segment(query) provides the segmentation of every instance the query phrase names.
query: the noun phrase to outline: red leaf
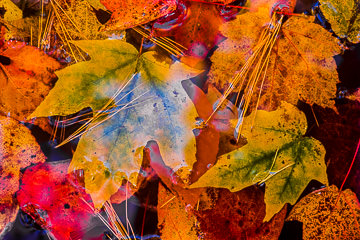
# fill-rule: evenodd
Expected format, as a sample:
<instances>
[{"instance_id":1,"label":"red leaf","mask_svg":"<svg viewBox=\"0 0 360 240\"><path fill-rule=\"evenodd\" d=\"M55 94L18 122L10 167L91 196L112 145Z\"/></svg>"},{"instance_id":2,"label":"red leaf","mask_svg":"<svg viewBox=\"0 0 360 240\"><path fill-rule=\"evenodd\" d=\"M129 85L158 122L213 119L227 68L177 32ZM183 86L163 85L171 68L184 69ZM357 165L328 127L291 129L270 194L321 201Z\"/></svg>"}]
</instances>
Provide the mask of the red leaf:
<instances>
[{"instance_id":1,"label":"red leaf","mask_svg":"<svg viewBox=\"0 0 360 240\"><path fill-rule=\"evenodd\" d=\"M82 199L91 204L90 196L86 193L79 180L74 173L67 174L69 162L49 162L31 167L25 170L19 192L17 194L17 199L22 210L28 214L42 227L49 230L57 239L69 239L72 235L82 236L85 227L89 224L90 217L94 214L89 207Z\"/></svg>"}]
</instances>

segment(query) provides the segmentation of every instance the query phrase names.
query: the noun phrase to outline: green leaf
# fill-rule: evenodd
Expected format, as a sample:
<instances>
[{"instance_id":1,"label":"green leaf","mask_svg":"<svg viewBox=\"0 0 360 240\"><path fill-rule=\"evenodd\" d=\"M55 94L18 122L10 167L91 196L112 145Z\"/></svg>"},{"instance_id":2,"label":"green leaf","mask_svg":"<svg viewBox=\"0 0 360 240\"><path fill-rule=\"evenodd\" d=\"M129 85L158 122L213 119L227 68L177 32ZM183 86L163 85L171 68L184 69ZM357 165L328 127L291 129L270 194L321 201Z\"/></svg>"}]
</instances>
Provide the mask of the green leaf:
<instances>
[{"instance_id":1,"label":"green leaf","mask_svg":"<svg viewBox=\"0 0 360 240\"><path fill-rule=\"evenodd\" d=\"M248 144L241 148L221 156L216 164L195 183L190 187L220 187L227 188L232 191L238 191L253 184L265 182L266 186L265 194L266 214L264 221L268 221L276 213L287 203L294 204L309 182L314 179L326 184L328 183L326 172L326 166L324 160L325 154L325 150L320 142L312 138L304 137L307 127L307 123L305 115L294 106L283 101L281 105L276 111L268 112L260 110L257 113L254 125L252 129L250 125L255 113L253 113L244 119L244 125L242 133L247 139Z\"/></svg>"},{"instance_id":2,"label":"green leaf","mask_svg":"<svg viewBox=\"0 0 360 240\"><path fill-rule=\"evenodd\" d=\"M342 1L334 0L320 0L320 8L325 17L331 25L332 30L341 38L347 38L350 42L355 43L360 42L360 0L346 0Z\"/></svg>"},{"instance_id":3,"label":"green leaf","mask_svg":"<svg viewBox=\"0 0 360 240\"><path fill-rule=\"evenodd\" d=\"M69 170L85 169L85 187L92 198L96 207L100 207L121 185L124 178L136 185L136 177L139 170L142 158L142 147L150 140L156 140L159 144L166 164L175 170L182 169L184 179L187 177L195 160L195 140L192 130L192 124L197 116L195 108L182 86L181 80L194 76L200 72L179 62L171 63L171 59L164 57L160 60L155 51L146 52L139 57L138 51L130 44L115 40L106 40L102 41L81 41L75 43L91 55L91 60L87 62L81 62L57 72L59 80L44 101L31 116L67 115L78 111L86 107L91 107L94 111L102 109L109 99L113 99L114 110L122 110L99 125L104 117L100 118L89 125L88 130L81 138L73 157ZM127 87L118 95L114 99L114 93L129 80ZM145 93L144 97L139 97Z\"/></svg>"}]
</instances>

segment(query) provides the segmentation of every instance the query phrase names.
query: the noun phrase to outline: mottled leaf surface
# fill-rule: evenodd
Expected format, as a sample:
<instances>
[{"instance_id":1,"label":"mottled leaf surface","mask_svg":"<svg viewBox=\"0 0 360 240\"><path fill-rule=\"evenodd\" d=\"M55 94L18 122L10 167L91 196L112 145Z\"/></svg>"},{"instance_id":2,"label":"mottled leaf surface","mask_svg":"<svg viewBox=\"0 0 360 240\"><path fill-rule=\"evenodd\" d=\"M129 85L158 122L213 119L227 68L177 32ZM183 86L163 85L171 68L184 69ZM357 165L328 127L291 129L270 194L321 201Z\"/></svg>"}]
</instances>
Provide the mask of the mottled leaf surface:
<instances>
[{"instance_id":1,"label":"mottled leaf surface","mask_svg":"<svg viewBox=\"0 0 360 240\"><path fill-rule=\"evenodd\" d=\"M337 39L319 25L314 23L314 17L290 17L282 26L278 37L270 55L269 66L265 80L262 95L260 99L260 106L264 109L268 109L275 110L282 100L296 105L298 100L302 100L310 104L317 104L326 107L333 107L334 103L333 99L336 93L336 84L338 81L338 76L336 70L336 65L333 56L339 53L340 48L337 43ZM236 72L239 71L249 57L254 53L254 49L261 34L262 30L270 20L269 13L267 8L260 8L255 12L251 12L237 16L235 20L223 24L220 30L228 39L221 43L211 58L212 64L209 74L209 79L220 89L226 89L229 85ZM256 104L261 83L259 83L254 90L252 105Z\"/></svg>"},{"instance_id":2,"label":"mottled leaf surface","mask_svg":"<svg viewBox=\"0 0 360 240\"><path fill-rule=\"evenodd\" d=\"M311 193L300 200L291 211L286 221L299 221L303 223L303 240L314 239L358 239L360 230L359 226L360 220L360 204L355 194L349 189L340 192L335 185Z\"/></svg>"},{"instance_id":3,"label":"mottled leaf surface","mask_svg":"<svg viewBox=\"0 0 360 240\"><path fill-rule=\"evenodd\" d=\"M347 38L350 42L355 43L360 42L360 1L356 0L345 0L341 1L333 0L319 0L320 4L320 8L325 17L331 25L332 30L341 38Z\"/></svg>"},{"instance_id":4,"label":"mottled leaf surface","mask_svg":"<svg viewBox=\"0 0 360 240\"><path fill-rule=\"evenodd\" d=\"M242 134L247 139L248 143L243 147L229 153L221 156L215 166L208 170L192 187L205 187L207 186L227 188L232 191L237 191L256 183L265 182L266 186L265 194L266 214L264 221L268 221L276 213L282 208L285 203L294 204L311 179L315 179L327 185L326 167L324 160L325 154L325 150L321 143L315 139L303 136L307 128L306 116L293 105L283 102L280 108L276 111L268 112L260 110L257 114L253 128L251 130L251 123L254 113L245 118L244 126Z\"/></svg>"}]
</instances>

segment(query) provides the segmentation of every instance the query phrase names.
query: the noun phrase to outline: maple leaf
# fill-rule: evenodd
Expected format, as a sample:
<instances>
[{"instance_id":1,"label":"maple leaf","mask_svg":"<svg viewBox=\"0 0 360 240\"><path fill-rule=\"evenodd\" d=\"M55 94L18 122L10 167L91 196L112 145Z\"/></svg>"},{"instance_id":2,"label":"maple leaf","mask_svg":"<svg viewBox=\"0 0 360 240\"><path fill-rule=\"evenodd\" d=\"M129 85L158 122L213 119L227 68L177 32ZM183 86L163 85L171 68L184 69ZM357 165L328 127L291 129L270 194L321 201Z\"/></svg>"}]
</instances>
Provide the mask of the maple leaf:
<instances>
[{"instance_id":1,"label":"maple leaf","mask_svg":"<svg viewBox=\"0 0 360 240\"><path fill-rule=\"evenodd\" d=\"M264 109L276 109L282 100L296 105L298 100L302 100L310 104L317 104L326 107L333 107L336 90L336 84L338 81L338 76L336 70L336 64L333 58L334 55L338 54L340 49L335 38L328 32L319 25L313 23L314 18L303 16L301 17L290 17L281 27L280 32L270 55L269 65L264 83L262 95L260 99L260 106ZM212 64L209 74L209 81L214 83L219 89L226 89L229 85L236 71L240 70L244 63L254 52L254 48L260 36L263 26L270 21L269 13L267 8L259 8L258 12L251 12L240 15L234 20L224 24L220 30L228 39L221 43L211 58ZM256 86L253 96L252 105L256 104L260 86Z\"/></svg>"},{"instance_id":2,"label":"maple leaf","mask_svg":"<svg viewBox=\"0 0 360 240\"><path fill-rule=\"evenodd\" d=\"M46 55L45 53L34 47L25 45L25 43L21 42L12 41L10 42L6 42L4 49L0 54L10 59L10 65L1 65L0 74L0 84L1 88L0 105L0 111L3 113L21 121L26 119L29 114L34 111L37 106L41 103L50 90L56 77L54 73L55 70L60 68L60 64L54 59Z\"/></svg>"},{"instance_id":3,"label":"maple leaf","mask_svg":"<svg viewBox=\"0 0 360 240\"><path fill-rule=\"evenodd\" d=\"M0 233L7 223L14 220L17 210L16 212L17 207L13 199L15 193L19 188L19 182L20 170L32 164L46 161L45 157L35 139L31 134L30 130L13 119L0 116L0 190L0 209L1 213L0 220Z\"/></svg>"},{"instance_id":4,"label":"maple leaf","mask_svg":"<svg viewBox=\"0 0 360 240\"><path fill-rule=\"evenodd\" d=\"M62 36L68 36L69 39L76 40L85 40L89 39L93 40L104 39L108 37L105 33L99 31L102 25L97 18L90 4L87 0L73 0L69 3L71 4L59 2L60 3L52 4L53 8L57 8L57 20L55 24L56 33Z\"/></svg>"},{"instance_id":5,"label":"maple leaf","mask_svg":"<svg viewBox=\"0 0 360 240\"><path fill-rule=\"evenodd\" d=\"M69 174L66 172L70 161L61 161L57 162L48 162L27 168L24 173L21 184L20 189L17 193L17 198L20 207L24 212L28 214L42 227L50 231L56 239L71 239L73 235L77 235L77 240L82 235L89 224L91 218L94 214L92 207L90 196L86 194L80 180L74 172Z\"/></svg>"},{"instance_id":6,"label":"maple leaf","mask_svg":"<svg viewBox=\"0 0 360 240\"><path fill-rule=\"evenodd\" d=\"M343 1L329 0L319 0L320 4L320 8L325 17L331 25L332 30L341 38L347 38L350 42L355 43L360 42L360 16L359 11L360 1L356 0L347 0Z\"/></svg>"},{"instance_id":7,"label":"maple leaf","mask_svg":"<svg viewBox=\"0 0 360 240\"><path fill-rule=\"evenodd\" d=\"M291 104L283 102L278 110L270 112L260 110L257 113L254 126L251 130L251 124L254 113L245 118L245 121L242 135L247 138L248 143L244 147L221 156L215 166L210 169L195 183L190 187L225 187L232 191L237 191L257 183L261 183L265 182L266 186L265 192L266 214L264 221L267 221L287 203L294 204L309 182L314 179L326 184L328 183L324 159L325 155L325 150L321 143L315 139L303 136L307 128L307 122L304 114Z\"/></svg>"},{"instance_id":8,"label":"maple leaf","mask_svg":"<svg viewBox=\"0 0 360 240\"><path fill-rule=\"evenodd\" d=\"M106 23L105 30L121 30L143 24L147 23L172 12L176 7L176 0L154 0L150 1L142 0L138 1L130 0L99 0L106 8L112 12L111 19Z\"/></svg>"},{"instance_id":9,"label":"maple leaf","mask_svg":"<svg viewBox=\"0 0 360 240\"><path fill-rule=\"evenodd\" d=\"M355 194L350 189L340 192L336 186L332 185L332 186L322 189L316 191L307 195L298 202L291 211L286 221L299 221L303 223L303 240L312 239L334 239L335 237L338 239L358 239L360 230L359 226L360 220L360 204Z\"/></svg>"},{"instance_id":10,"label":"maple leaf","mask_svg":"<svg viewBox=\"0 0 360 240\"><path fill-rule=\"evenodd\" d=\"M189 237L191 237L196 229L199 235L205 235L207 239L242 239L246 236L247 237L266 239L273 239L279 235L285 219L286 211L286 206L269 222L263 224L262 220L265 215L264 193L261 189L254 186L235 193L222 189L204 188L188 189L171 169L165 165L158 146L155 141L149 141L144 150L144 157L166 186L167 192L159 185L159 202L158 206L159 224L162 234L162 238L168 239L174 231L170 232L169 228L174 229L176 234L172 234L173 238L194 239ZM199 233L198 225L194 223L194 217L195 215L200 224L201 232ZM180 227L178 219L182 219Z\"/></svg>"},{"instance_id":11,"label":"maple leaf","mask_svg":"<svg viewBox=\"0 0 360 240\"><path fill-rule=\"evenodd\" d=\"M185 177L195 160L195 141L192 131L192 123L197 115L196 111L182 86L181 79L186 79L199 73L198 71L178 62L170 64L168 57L161 61L157 60L157 53L152 51L143 53L140 57L138 52L131 44L115 40L106 40L104 41L79 41L75 44L90 54L91 60L87 62L82 62L57 72L59 79L55 86L43 102L31 116L67 115L81 110L86 107L90 107L95 111L101 110L104 105L112 98L119 87L127 82L129 86L114 99L121 108L145 92L151 97L120 112L97 127L92 128L100 123L95 122L89 126L90 130L81 138L74 154L70 169L85 169L85 183L88 191L92 196L95 206L98 207L112 195L116 192L124 178L129 178L135 184L136 174L140 167L142 148L148 140L157 139L165 154L166 163L175 170L183 167Z\"/></svg>"}]
</instances>

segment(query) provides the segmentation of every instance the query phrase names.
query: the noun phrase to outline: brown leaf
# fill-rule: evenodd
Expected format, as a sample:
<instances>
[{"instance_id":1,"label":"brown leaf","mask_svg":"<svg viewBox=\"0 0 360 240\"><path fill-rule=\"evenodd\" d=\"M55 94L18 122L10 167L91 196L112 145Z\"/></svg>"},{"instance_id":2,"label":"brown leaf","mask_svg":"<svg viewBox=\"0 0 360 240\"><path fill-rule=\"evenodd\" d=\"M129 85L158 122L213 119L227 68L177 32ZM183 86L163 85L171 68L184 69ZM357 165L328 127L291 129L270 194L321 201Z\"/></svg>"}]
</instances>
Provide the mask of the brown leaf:
<instances>
[{"instance_id":1,"label":"brown leaf","mask_svg":"<svg viewBox=\"0 0 360 240\"><path fill-rule=\"evenodd\" d=\"M34 47L25 45L26 44L22 42L11 41L6 43L5 48L0 54L11 59L10 65L0 65L0 86L1 90L0 105L0 110L2 114L8 115L20 121L25 120L28 115L39 105L48 93L52 86L56 77L54 73L55 70L60 68L60 64L54 59Z\"/></svg>"},{"instance_id":2,"label":"brown leaf","mask_svg":"<svg viewBox=\"0 0 360 240\"><path fill-rule=\"evenodd\" d=\"M211 192L213 203L211 209L202 210L200 205L200 210L196 212L197 218L199 220L201 229L205 235L207 240L224 239L278 239L286 216L286 205L268 222L263 223L263 219L265 215L265 211L264 194L262 190L254 186L238 192L233 193L226 189L208 189L208 193Z\"/></svg>"},{"instance_id":3,"label":"brown leaf","mask_svg":"<svg viewBox=\"0 0 360 240\"><path fill-rule=\"evenodd\" d=\"M293 221L295 220L303 222L303 240L312 239L359 239L359 235L360 229L359 225L360 221L360 204L355 194L349 189L342 191L339 199L338 200L339 191L336 186L332 185L332 186L313 192L306 196L297 203L291 211L287 221Z\"/></svg>"},{"instance_id":4,"label":"brown leaf","mask_svg":"<svg viewBox=\"0 0 360 240\"><path fill-rule=\"evenodd\" d=\"M329 183L340 187L342 184L349 169L357 147L358 142L360 138L360 103L356 101L347 101L337 106L337 111L332 110L334 109L323 108L316 105L313 106L314 115L312 113L310 107L304 111L308 112L308 118L314 123L309 128L309 135L321 141L326 150L325 161L326 161ZM344 186L346 188L351 188L360 198L360 167L359 154L351 170L347 180ZM315 114L319 127L317 127L314 117Z\"/></svg>"}]
</instances>

